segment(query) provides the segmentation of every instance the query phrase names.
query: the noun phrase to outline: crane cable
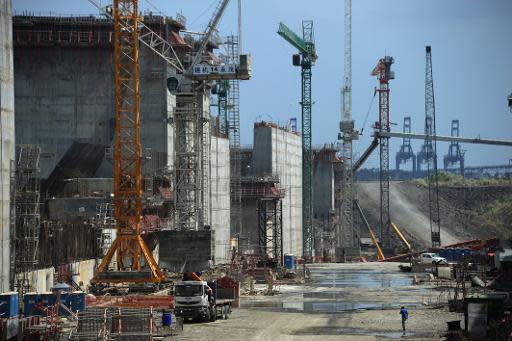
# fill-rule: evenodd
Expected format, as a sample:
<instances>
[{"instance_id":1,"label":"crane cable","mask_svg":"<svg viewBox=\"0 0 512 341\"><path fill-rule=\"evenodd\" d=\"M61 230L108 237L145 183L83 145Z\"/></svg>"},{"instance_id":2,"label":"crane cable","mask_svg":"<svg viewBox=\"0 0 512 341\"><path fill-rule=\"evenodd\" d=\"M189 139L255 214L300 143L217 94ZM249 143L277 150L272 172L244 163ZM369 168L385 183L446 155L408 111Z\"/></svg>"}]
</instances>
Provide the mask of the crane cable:
<instances>
[{"instance_id":1,"label":"crane cable","mask_svg":"<svg viewBox=\"0 0 512 341\"><path fill-rule=\"evenodd\" d=\"M367 123L371 109L372 109L375 98L377 93L376 88L375 90L372 99L371 99L369 107L364 120L362 127L360 131L360 135L362 135Z\"/></svg>"}]
</instances>

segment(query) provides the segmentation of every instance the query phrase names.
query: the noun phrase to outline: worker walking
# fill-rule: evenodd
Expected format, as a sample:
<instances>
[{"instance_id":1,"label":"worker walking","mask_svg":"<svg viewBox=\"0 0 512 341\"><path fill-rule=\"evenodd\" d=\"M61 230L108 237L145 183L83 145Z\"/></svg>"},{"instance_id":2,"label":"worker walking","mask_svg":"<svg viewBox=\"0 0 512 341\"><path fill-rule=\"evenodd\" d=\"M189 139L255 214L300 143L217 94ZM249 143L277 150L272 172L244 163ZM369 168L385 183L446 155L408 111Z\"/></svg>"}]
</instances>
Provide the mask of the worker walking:
<instances>
[{"instance_id":1,"label":"worker walking","mask_svg":"<svg viewBox=\"0 0 512 341\"><path fill-rule=\"evenodd\" d=\"M400 310L400 312L402 320L402 326L404 333L406 329L405 327L405 323L408 318L408 311L403 305Z\"/></svg>"}]
</instances>

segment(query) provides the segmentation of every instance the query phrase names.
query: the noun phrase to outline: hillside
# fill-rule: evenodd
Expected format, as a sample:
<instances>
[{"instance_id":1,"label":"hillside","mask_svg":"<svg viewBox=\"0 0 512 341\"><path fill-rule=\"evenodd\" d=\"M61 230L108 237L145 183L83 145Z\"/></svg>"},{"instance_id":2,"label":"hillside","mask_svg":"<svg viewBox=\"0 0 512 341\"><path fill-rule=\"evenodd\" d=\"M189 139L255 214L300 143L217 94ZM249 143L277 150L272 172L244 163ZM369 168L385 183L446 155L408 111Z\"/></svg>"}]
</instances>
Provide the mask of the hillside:
<instances>
[{"instance_id":1,"label":"hillside","mask_svg":"<svg viewBox=\"0 0 512 341\"><path fill-rule=\"evenodd\" d=\"M439 187L440 205L441 235L442 243L446 244L467 239L496 237L509 239L512 235L512 185L504 183L490 185L486 184L481 185L475 182L464 186L441 182ZM405 182L391 182L390 187L391 218L416 245L425 247L430 245L430 230L428 196L428 189L422 181ZM380 205L379 198L379 182L359 182L357 186L357 193L360 204L372 226L378 226Z\"/></svg>"}]
</instances>

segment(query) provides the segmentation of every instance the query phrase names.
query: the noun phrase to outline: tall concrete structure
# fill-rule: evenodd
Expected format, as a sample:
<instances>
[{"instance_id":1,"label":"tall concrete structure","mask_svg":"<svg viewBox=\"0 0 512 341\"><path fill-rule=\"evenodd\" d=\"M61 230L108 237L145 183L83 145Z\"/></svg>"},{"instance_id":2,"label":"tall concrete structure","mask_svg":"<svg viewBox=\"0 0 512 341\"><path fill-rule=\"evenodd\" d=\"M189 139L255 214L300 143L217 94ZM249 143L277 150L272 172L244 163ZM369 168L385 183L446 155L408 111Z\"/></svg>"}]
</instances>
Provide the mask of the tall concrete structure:
<instances>
[{"instance_id":1,"label":"tall concrete structure","mask_svg":"<svg viewBox=\"0 0 512 341\"><path fill-rule=\"evenodd\" d=\"M315 230L315 241L314 245L315 255L326 256L334 256L336 241L336 227L338 223L336 213L336 192L337 180L339 183L340 170L342 166L341 159L336 155L337 149L332 145L325 145L324 148L314 151L313 168L313 182L315 191L313 197L313 213Z\"/></svg>"},{"instance_id":2,"label":"tall concrete structure","mask_svg":"<svg viewBox=\"0 0 512 341\"><path fill-rule=\"evenodd\" d=\"M41 146L41 176L44 194L52 196L52 191L63 188L66 178L110 178L112 174L111 152L114 133L113 25L108 20L92 17L39 17L17 16L14 20L14 48L16 87L15 100L20 112L16 122L19 131L16 142L22 144L36 144ZM143 155L143 176L149 178L154 173L176 174L176 115L179 99L168 91L167 78L175 73L174 69L146 47L140 45L141 140ZM204 203L205 210L200 213L200 221L214 229L216 238L214 254L216 259L226 259L226 251L229 240L229 145L226 139L211 137L209 119L209 91L205 91L198 101L199 105L196 109L203 124L199 142L201 149L199 157L206 170L205 174L215 173L212 180L201 178L203 191L196 198ZM193 48L194 42L180 36L179 30L186 28L183 17L174 18L147 15L143 17L146 25L169 41L182 57ZM150 190L159 191L176 205L176 194L173 187L167 184L163 190L160 185L148 186ZM169 213L166 229L175 229L174 211ZM222 185L214 182L217 174L223 179Z\"/></svg>"},{"instance_id":3,"label":"tall concrete structure","mask_svg":"<svg viewBox=\"0 0 512 341\"><path fill-rule=\"evenodd\" d=\"M16 143L38 144L42 147L41 170L41 179L49 179L74 143L84 143L84 147L94 146L107 151L100 164L91 165L86 176L109 177L112 173L112 165L109 159L108 148L112 147L114 128L114 86L112 33L113 27L109 21L92 17L61 18L57 17L18 17L14 18L14 48L16 87L16 103L21 113L16 119L16 124L19 128ZM146 48L142 46L140 51L141 97L141 141L144 155L151 153L151 161L157 169L172 164L173 128L169 123L176 103L175 97L167 91L166 78L175 71ZM153 21L162 30L172 31L182 27L178 22L170 20L165 24L161 17Z\"/></svg>"},{"instance_id":4,"label":"tall concrete structure","mask_svg":"<svg viewBox=\"0 0 512 341\"><path fill-rule=\"evenodd\" d=\"M230 261L230 247L229 243L230 237L230 203L229 199L230 193L230 160L229 139L218 137L212 137L211 144L211 180L210 184L211 200L211 226L215 233L215 259L216 263L225 263Z\"/></svg>"},{"instance_id":5,"label":"tall concrete structure","mask_svg":"<svg viewBox=\"0 0 512 341\"><path fill-rule=\"evenodd\" d=\"M252 160L252 174L255 176L262 176L266 175L279 177L279 186L285 191L285 195L282 201L282 226L283 252L293 254L297 256L302 256L302 146L300 134L272 123L260 122L254 124L254 140Z\"/></svg>"},{"instance_id":6,"label":"tall concrete structure","mask_svg":"<svg viewBox=\"0 0 512 341\"><path fill-rule=\"evenodd\" d=\"M340 160L336 155L337 149L333 146L327 146L314 152L313 169L313 180L315 191L313 198L313 213L315 219L323 221L328 218L331 213L334 213L335 205L334 199L335 193L335 182L336 166L340 164Z\"/></svg>"},{"instance_id":7,"label":"tall concrete structure","mask_svg":"<svg viewBox=\"0 0 512 341\"><path fill-rule=\"evenodd\" d=\"M11 168L11 163L14 159L15 147L14 141L15 137L14 132L14 76L12 20L12 7L11 0L0 0L0 190L1 194L0 201L0 236L1 240L0 251L0 292L5 292L10 290L10 259L11 255L10 246L11 233L10 216L10 186Z\"/></svg>"}]
</instances>

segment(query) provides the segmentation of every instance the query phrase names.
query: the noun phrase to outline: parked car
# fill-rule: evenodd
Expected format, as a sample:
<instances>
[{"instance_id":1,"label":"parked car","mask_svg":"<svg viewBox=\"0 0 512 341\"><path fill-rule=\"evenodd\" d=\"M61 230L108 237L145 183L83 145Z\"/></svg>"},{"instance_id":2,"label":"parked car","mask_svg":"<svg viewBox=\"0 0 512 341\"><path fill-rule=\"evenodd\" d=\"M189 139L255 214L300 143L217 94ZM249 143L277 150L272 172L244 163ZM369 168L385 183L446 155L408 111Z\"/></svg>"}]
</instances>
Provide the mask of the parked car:
<instances>
[{"instance_id":1,"label":"parked car","mask_svg":"<svg viewBox=\"0 0 512 341\"><path fill-rule=\"evenodd\" d=\"M447 261L445 258L441 257L435 253L423 253L421 254L420 255L420 261L421 263L436 264L443 263L447 263Z\"/></svg>"}]
</instances>

